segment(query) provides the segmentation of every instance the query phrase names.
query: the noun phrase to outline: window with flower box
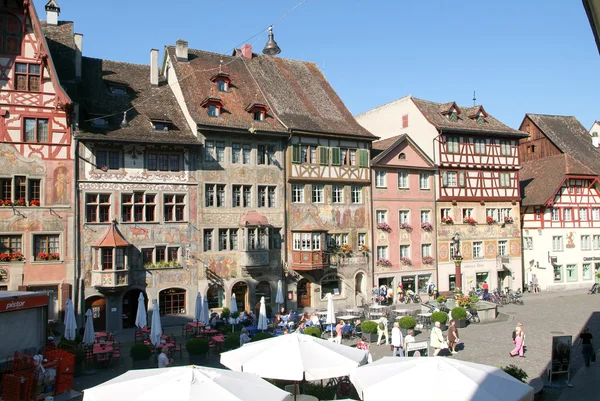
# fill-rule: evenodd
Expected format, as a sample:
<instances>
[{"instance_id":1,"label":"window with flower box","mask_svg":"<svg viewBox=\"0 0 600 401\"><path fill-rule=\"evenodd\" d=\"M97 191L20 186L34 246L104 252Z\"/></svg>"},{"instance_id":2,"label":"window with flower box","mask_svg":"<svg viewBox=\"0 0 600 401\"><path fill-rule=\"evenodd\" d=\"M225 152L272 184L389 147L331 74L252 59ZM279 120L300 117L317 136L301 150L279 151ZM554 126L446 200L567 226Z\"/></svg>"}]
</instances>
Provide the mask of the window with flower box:
<instances>
[{"instance_id":1,"label":"window with flower box","mask_svg":"<svg viewBox=\"0 0 600 401\"><path fill-rule=\"evenodd\" d=\"M377 246L377 259L387 259L388 255L388 247L386 246Z\"/></svg>"},{"instance_id":2,"label":"window with flower box","mask_svg":"<svg viewBox=\"0 0 600 401\"><path fill-rule=\"evenodd\" d=\"M403 258L410 258L411 254L410 245L400 245L400 257Z\"/></svg>"},{"instance_id":3,"label":"window with flower box","mask_svg":"<svg viewBox=\"0 0 600 401\"><path fill-rule=\"evenodd\" d=\"M185 211L185 194L163 194L163 217L165 222L182 222L186 220Z\"/></svg>"},{"instance_id":4,"label":"window with flower box","mask_svg":"<svg viewBox=\"0 0 600 401\"><path fill-rule=\"evenodd\" d=\"M23 253L22 242L22 235L0 235L0 261L6 262L11 261L24 259Z\"/></svg>"},{"instance_id":5,"label":"window with flower box","mask_svg":"<svg viewBox=\"0 0 600 401\"><path fill-rule=\"evenodd\" d=\"M86 196L86 223L104 223L110 221L111 194L88 193Z\"/></svg>"},{"instance_id":6,"label":"window with flower box","mask_svg":"<svg viewBox=\"0 0 600 401\"><path fill-rule=\"evenodd\" d=\"M431 257L432 255L432 245L430 244L422 244L421 247L421 254L422 258Z\"/></svg>"},{"instance_id":7,"label":"window with flower box","mask_svg":"<svg viewBox=\"0 0 600 401\"><path fill-rule=\"evenodd\" d=\"M128 194L121 194L121 216L122 222L155 222L156 218L155 214L156 210L156 194L152 194L143 192L136 192Z\"/></svg>"},{"instance_id":8,"label":"window with flower box","mask_svg":"<svg viewBox=\"0 0 600 401\"><path fill-rule=\"evenodd\" d=\"M40 206L41 186L41 179L34 179L23 176L15 176L10 178L0 178L0 206Z\"/></svg>"},{"instance_id":9,"label":"window with flower box","mask_svg":"<svg viewBox=\"0 0 600 401\"><path fill-rule=\"evenodd\" d=\"M156 267L176 267L180 265L179 256L179 252L180 248L176 246L159 245L149 248L142 248L142 257L143 267L147 268Z\"/></svg>"},{"instance_id":10,"label":"window with flower box","mask_svg":"<svg viewBox=\"0 0 600 401\"><path fill-rule=\"evenodd\" d=\"M430 223L431 221L430 217L431 215L431 211L427 210L422 210L421 209L420 214L421 223Z\"/></svg>"},{"instance_id":11,"label":"window with flower box","mask_svg":"<svg viewBox=\"0 0 600 401\"><path fill-rule=\"evenodd\" d=\"M348 234L346 233L339 233L337 234L329 234L328 237L328 243L331 248L338 247L340 247L344 245L348 245Z\"/></svg>"},{"instance_id":12,"label":"window with flower box","mask_svg":"<svg viewBox=\"0 0 600 401\"><path fill-rule=\"evenodd\" d=\"M59 234L37 234L33 236L34 248L34 258L36 261L47 260L60 260L59 245Z\"/></svg>"},{"instance_id":13,"label":"window with flower box","mask_svg":"<svg viewBox=\"0 0 600 401\"><path fill-rule=\"evenodd\" d=\"M387 211L381 210L377 210L376 213L376 220L377 224L385 222L387 222Z\"/></svg>"}]
</instances>

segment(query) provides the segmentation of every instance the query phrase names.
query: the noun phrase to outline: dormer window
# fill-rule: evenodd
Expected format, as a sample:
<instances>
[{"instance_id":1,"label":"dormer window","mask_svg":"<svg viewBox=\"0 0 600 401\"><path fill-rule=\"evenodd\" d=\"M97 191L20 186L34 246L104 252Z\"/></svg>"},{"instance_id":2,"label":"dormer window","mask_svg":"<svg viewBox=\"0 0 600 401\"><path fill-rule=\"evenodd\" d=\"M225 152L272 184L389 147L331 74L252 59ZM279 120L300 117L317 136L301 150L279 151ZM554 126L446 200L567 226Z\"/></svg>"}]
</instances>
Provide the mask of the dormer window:
<instances>
[{"instance_id":1,"label":"dormer window","mask_svg":"<svg viewBox=\"0 0 600 401\"><path fill-rule=\"evenodd\" d=\"M167 121L166 121L151 121L153 130L158 131L169 131L171 128L172 130L171 123Z\"/></svg>"},{"instance_id":2,"label":"dormer window","mask_svg":"<svg viewBox=\"0 0 600 401\"><path fill-rule=\"evenodd\" d=\"M268 107L265 105L257 101L256 101L247 106L245 110L253 115L253 120L256 121L263 121L266 119L266 115L268 111Z\"/></svg>"},{"instance_id":3,"label":"dormer window","mask_svg":"<svg viewBox=\"0 0 600 401\"><path fill-rule=\"evenodd\" d=\"M216 105L212 104L208 106L208 113L209 117L219 117L219 109Z\"/></svg>"},{"instance_id":4,"label":"dormer window","mask_svg":"<svg viewBox=\"0 0 600 401\"><path fill-rule=\"evenodd\" d=\"M487 116L487 114L483 108L483 106L476 106L473 108L469 109L468 117L473 120L477 121L478 126L479 125L483 125L485 123L485 119Z\"/></svg>"},{"instance_id":5,"label":"dormer window","mask_svg":"<svg viewBox=\"0 0 600 401\"><path fill-rule=\"evenodd\" d=\"M211 76L211 81L216 83L217 87L218 92L228 92L229 90L231 79L229 76L229 74L223 71L219 71L219 72L212 77Z\"/></svg>"},{"instance_id":6,"label":"dormer window","mask_svg":"<svg viewBox=\"0 0 600 401\"><path fill-rule=\"evenodd\" d=\"M449 120L453 122L456 122L457 120L457 114L455 110L454 110L450 112L449 116Z\"/></svg>"},{"instance_id":7,"label":"dormer window","mask_svg":"<svg viewBox=\"0 0 600 401\"><path fill-rule=\"evenodd\" d=\"M223 92L227 92L228 90L228 84L225 80L221 79L217 81L217 87L218 91Z\"/></svg>"},{"instance_id":8,"label":"dormer window","mask_svg":"<svg viewBox=\"0 0 600 401\"><path fill-rule=\"evenodd\" d=\"M113 95L120 96L127 96L127 91L125 87L123 86L110 85L110 90Z\"/></svg>"},{"instance_id":9,"label":"dormer window","mask_svg":"<svg viewBox=\"0 0 600 401\"><path fill-rule=\"evenodd\" d=\"M477 121L478 125L483 125L485 122L484 118L481 114L477 117Z\"/></svg>"},{"instance_id":10,"label":"dormer window","mask_svg":"<svg viewBox=\"0 0 600 401\"><path fill-rule=\"evenodd\" d=\"M220 98L213 96L209 96L203 100L200 106L206 108L209 117L218 118L221 114L221 110L224 104Z\"/></svg>"}]
</instances>

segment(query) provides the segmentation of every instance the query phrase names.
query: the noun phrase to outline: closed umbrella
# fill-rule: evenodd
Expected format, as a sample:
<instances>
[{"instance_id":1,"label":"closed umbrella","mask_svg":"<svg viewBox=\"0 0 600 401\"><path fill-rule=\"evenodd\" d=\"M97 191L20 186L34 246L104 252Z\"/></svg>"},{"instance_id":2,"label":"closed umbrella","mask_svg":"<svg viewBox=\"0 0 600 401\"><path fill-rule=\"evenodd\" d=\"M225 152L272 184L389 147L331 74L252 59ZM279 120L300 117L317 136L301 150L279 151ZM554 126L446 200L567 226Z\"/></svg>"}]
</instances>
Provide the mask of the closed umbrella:
<instances>
[{"instance_id":1,"label":"closed umbrella","mask_svg":"<svg viewBox=\"0 0 600 401\"><path fill-rule=\"evenodd\" d=\"M206 295L205 294L204 299L204 300L202 304L202 309L200 317L200 322L204 325L208 325L210 317L210 315L208 305L208 300Z\"/></svg>"},{"instance_id":2,"label":"closed umbrella","mask_svg":"<svg viewBox=\"0 0 600 401\"><path fill-rule=\"evenodd\" d=\"M266 309L264 296L262 296L260 302L259 318L258 319L257 330L263 330L263 331L267 329L267 322Z\"/></svg>"},{"instance_id":3,"label":"closed umbrella","mask_svg":"<svg viewBox=\"0 0 600 401\"><path fill-rule=\"evenodd\" d=\"M77 327L73 305L71 299L67 299L66 303L65 316L64 321L65 327L64 338L68 340L72 341L76 339Z\"/></svg>"},{"instance_id":4,"label":"closed umbrella","mask_svg":"<svg viewBox=\"0 0 600 401\"><path fill-rule=\"evenodd\" d=\"M234 312L238 312L236 297L235 293L232 293L230 311L232 315ZM232 326L232 332L233 332L235 327L234 325L238 323L240 318L236 318L230 317L229 322Z\"/></svg>"},{"instance_id":5,"label":"closed umbrella","mask_svg":"<svg viewBox=\"0 0 600 401\"><path fill-rule=\"evenodd\" d=\"M150 338L153 345L156 346L160 343L162 334L162 327L160 317L160 311L159 306L157 300L153 300L153 309L151 329Z\"/></svg>"},{"instance_id":6,"label":"closed umbrella","mask_svg":"<svg viewBox=\"0 0 600 401\"><path fill-rule=\"evenodd\" d=\"M333 337L333 332L335 325L336 322L335 313L333 302L333 298L331 293L328 293L327 296L328 301L327 302L327 307L326 324L331 324L331 337Z\"/></svg>"},{"instance_id":7,"label":"closed umbrella","mask_svg":"<svg viewBox=\"0 0 600 401\"><path fill-rule=\"evenodd\" d=\"M447 358L403 358L385 357L373 363L356 369L349 375L351 381L363 401L378 401L389 398L389 389L394 388L400 383L411 383L402 387L403 398L430 401L444 399L460 401L533 401L534 397L533 388L507 374L500 369L495 367Z\"/></svg>"},{"instance_id":8,"label":"closed umbrella","mask_svg":"<svg viewBox=\"0 0 600 401\"><path fill-rule=\"evenodd\" d=\"M282 287L282 281L280 280L278 280L277 287L276 302L278 305L278 309L279 311L279 306L284 303Z\"/></svg>"},{"instance_id":9,"label":"closed umbrella","mask_svg":"<svg viewBox=\"0 0 600 401\"><path fill-rule=\"evenodd\" d=\"M137 308L135 325L139 328L143 328L147 326L147 320L144 295L141 291L138 298L138 304Z\"/></svg>"},{"instance_id":10,"label":"closed umbrella","mask_svg":"<svg viewBox=\"0 0 600 401\"><path fill-rule=\"evenodd\" d=\"M82 342L85 344L93 344L95 341L95 332L93 322L93 315L91 309L86 310L86 320L84 328L84 333Z\"/></svg>"},{"instance_id":11,"label":"closed umbrella","mask_svg":"<svg viewBox=\"0 0 600 401\"><path fill-rule=\"evenodd\" d=\"M202 297L199 291L196 298L195 311L195 320L199 322L201 321L202 305Z\"/></svg>"},{"instance_id":12,"label":"closed umbrella","mask_svg":"<svg viewBox=\"0 0 600 401\"><path fill-rule=\"evenodd\" d=\"M113 379L84 391L84 401L154 401L174 400L185 401L288 401L292 398L290 394L262 379L255 374L196 366L182 366L162 369L131 370Z\"/></svg>"}]
</instances>

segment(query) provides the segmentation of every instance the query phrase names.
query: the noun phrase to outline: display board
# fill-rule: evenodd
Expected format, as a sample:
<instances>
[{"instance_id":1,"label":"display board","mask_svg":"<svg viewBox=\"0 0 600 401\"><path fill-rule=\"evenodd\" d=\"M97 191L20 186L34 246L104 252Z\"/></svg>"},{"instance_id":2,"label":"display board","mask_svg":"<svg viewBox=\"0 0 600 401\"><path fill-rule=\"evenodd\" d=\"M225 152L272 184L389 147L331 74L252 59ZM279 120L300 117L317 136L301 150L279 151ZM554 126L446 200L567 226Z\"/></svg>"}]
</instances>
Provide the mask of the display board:
<instances>
[{"instance_id":1,"label":"display board","mask_svg":"<svg viewBox=\"0 0 600 401\"><path fill-rule=\"evenodd\" d=\"M47 323L43 321L43 308L33 308L31 309L17 310L10 312L0 313L0 337L2 340L2 345L0 348L0 361L5 361L7 357L13 356L15 351L23 352L27 348L35 347L38 351L45 343L41 337L44 329L41 325Z\"/></svg>"},{"instance_id":2,"label":"display board","mask_svg":"<svg viewBox=\"0 0 600 401\"><path fill-rule=\"evenodd\" d=\"M429 345L427 341L421 341L419 342L410 342L406 344L406 355L411 357L428 356L428 351Z\"/></svg>"},{"instance_id":3,"label":"display board","mask_svg":"<svg viewBox=\"0 0 600 401\"><path fill-rule=\"evenodd\" d=\"M572 345L572 336L552 336L552 352L551 363L549 371L549 382L552 383L552 375L562 373L566 373L569 375L567 380L569 380L570 374L570 357Z\"/></svg>"}]
</instances>

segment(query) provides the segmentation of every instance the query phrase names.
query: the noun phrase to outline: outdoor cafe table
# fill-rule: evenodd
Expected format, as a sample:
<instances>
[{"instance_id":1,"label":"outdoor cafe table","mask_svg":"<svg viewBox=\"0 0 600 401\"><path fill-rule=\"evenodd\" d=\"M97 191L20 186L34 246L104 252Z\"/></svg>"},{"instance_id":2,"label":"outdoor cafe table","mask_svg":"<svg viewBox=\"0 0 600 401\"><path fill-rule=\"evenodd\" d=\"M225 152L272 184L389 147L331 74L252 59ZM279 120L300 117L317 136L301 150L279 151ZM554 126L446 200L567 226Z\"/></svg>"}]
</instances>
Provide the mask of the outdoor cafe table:
<instances>
[{"instance_id":1,"label":"outdoor cafe table","mask_svg":"<svg viewBox=\"0 0 600 401\"><path fill-rule=\"evenodd\" d=\"M169 349L174 347L176 345L173 343L160 343L155 347L158 349L162 350L163 347L167 347Z\"/></svg>"},{"instance_id":2,"label":"outdoor cafe table","mask_svg":"<svg viewBox=\"0 0 600 401\"><path fill-rule=\"evenodd\" d=\"M315 313L318 315L323 315L323 316L327 315L327 311L326 310L324 311L316 311Z\"/></svg>"},{"instance_id":3,"label":"outdoor cafe table","mask_svg":"<svg viewBox=\"0 0 600 401\"><path fill-rule=\"evenodd\" d=\"M337 316L337 319L346 320L353 320L358 318L358 316L352 315L343 315L341 316Z\"/></svg>"},{"instance_id":4,"label":"outdoor cafe table","mask_svg":"<svg viewBox=\"0 0 600 401\"><path fill-rule=\"evenodd\" d=\"M97 343L93 344L93 349L92 351L94 355L100 354L111 353L113 352L113 344L111 343Z\"/></svg>"},{"instance_id":5,"label":"outdoor cafe table","mask_svg":"<svg viewBox=\"0 0 600 401\"><path fill-rule=\"evenodd\" d=\"M386 306L377 304L374 304L369 306L370 309L382 309L386 308Z\"/></svg>"},{"instance_id":6,"label":"outdoor cafe table","mask_svg":"<svg viewBox=\"0 0 600 401\"><path fill-rule=\"evenodd\" d=\"M395 309L392 311L399 315L405 315L409 312L411 311L408 309Z\"/></svg>"},{"instance_id":7,"label":"outdoor cafe table","mask_svg":"<svg viewBox=\"0 0 600 401\"><path fill-rule=\"evenodd\" d=\"M105 332L98 332L94 334L97 341L103 341L107 339L108 338L108 334Z\"/></svg>"},{"instance_id":8,"label":"outdoor cafe table","mask_svg":"<svg viewBox=\"0 0 600 401\"><path fill-rule=\"evenodd\" d=\"M200 322L190 322L192 323L188 323L187 326L193 328L194 334L198 334L201 327L203 327L203 324Z\"/></svg>"}]
</instances>

